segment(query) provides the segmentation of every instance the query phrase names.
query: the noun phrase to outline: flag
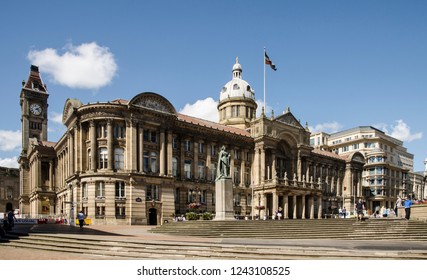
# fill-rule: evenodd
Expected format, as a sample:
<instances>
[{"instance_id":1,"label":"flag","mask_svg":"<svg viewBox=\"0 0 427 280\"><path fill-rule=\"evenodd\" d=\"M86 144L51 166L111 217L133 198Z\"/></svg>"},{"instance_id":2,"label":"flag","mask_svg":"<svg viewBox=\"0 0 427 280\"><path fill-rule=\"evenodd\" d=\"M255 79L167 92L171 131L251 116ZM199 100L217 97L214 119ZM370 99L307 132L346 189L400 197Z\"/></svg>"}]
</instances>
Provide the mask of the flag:
<instances>
[{"instance_id":1,"label":"flag","mask_svg":"<svg viewBox=\"0 0 427 280\"><path fill-rule=\"evenodd\" d=\"M273 69L275 72L277 69L274 63L271 61L266 52L264 52L265 56L265 64L270 65L271 69Z\"/></svg>"}]
</instances>

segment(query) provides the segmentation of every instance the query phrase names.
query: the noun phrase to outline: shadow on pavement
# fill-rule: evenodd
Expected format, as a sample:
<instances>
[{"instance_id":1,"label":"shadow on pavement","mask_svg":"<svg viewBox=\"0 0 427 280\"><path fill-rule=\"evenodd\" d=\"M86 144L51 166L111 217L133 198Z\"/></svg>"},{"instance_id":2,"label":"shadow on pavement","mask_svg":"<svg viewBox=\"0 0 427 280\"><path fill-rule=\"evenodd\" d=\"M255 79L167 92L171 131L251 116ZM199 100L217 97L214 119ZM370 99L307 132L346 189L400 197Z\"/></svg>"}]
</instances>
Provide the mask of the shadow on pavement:
<instances>
[{"instance_id":1,"label":"shadow on pavement","mask_svg":"<svg viewBox=\"0 0 427 280\"><path fill-rule=\"evenodd\" d=\"M126 235L93 229L87 226L83 227L83 228L60 224L39 224L35 225L16 225L11 233L10 231L9 234L17 235L18 236L41 233L48 234L66 234L87 235L91 235L114 236L124 236Z\"/></svg>"}]
</instances>

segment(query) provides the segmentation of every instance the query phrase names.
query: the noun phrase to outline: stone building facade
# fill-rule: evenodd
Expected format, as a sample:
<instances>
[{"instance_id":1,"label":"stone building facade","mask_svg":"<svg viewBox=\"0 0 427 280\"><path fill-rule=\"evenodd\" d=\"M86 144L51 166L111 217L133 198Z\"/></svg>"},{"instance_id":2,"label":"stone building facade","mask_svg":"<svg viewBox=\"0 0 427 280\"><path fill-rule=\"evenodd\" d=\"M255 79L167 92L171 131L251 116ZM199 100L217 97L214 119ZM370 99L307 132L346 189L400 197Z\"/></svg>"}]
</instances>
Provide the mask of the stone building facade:
<instances>
[{"instance_id":1,"label":"stone building facade","mask_svg":"<svg viewBox=\"0 0 427 280\"><path fill-rule=\"evenodd\" d=\"M87 104L71 98L65 102L63 113L63 123L68 129L57 143L48 142L43 130L47 129L47 100L48 94L37 67L32 66L28 80L22 84L21 97L23 148L19 161L20 165L22 192L20 203L21 211L32 216L43 215L61 215L74 218L77 210L82 209L94 224L158 224L191 210L189 204L196 205L198 212L213 212L215 208L215 181L218 152L223 145L231 155L230 171L233 182L234 209L237 216L272 215L279 207L283 208L284 218L295 219L309 219L322 218L344 202L350 210L356 197L361 195L361 182L364 160L363 154L357 152L343 156L310 147L310 133L307 127L303 127L289 110L277 117L257 116L254 90L242 78L242 66L236 61L232 70L232 79L222 88L218 103L219 123L180 114L169 101L157 93L147 92L138 94L130 100L117 100ZM40 104L35 108L31 109L32 104Z\"/></svg>"},{"instance_id":2,"label":"stone building facade","mask_svg":"<svg viewBox=\"0 0 427 280\"><path fill-rule=\"evenodd\" d=\"M14 168L0 167L0 213L6 213L9 211L19 209L19 196L20 192L19 187L19 169ZM4 218L1 215L0 218Z\"/></svg>"}]
</instances>

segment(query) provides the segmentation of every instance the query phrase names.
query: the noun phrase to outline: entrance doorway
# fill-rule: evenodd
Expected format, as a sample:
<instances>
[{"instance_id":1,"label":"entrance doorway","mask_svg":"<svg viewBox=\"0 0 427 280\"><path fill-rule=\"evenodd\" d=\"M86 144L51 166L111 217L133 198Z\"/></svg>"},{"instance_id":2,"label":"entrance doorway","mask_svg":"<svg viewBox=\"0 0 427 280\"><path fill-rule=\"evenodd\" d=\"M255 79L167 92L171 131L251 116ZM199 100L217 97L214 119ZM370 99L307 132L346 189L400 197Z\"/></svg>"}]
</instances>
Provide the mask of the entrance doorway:
<instances>
[{"instance_id":1,"label":"entrance doorway","mask_svg":"<svg viewBox=\"0 0 427 280\"><path fill-rule=\"evenodd\" d=\"M149 220L148 218L149 225L157 225L157 209L153 208L150 208L149 211L149 216L148 214L149 218L148 216Z\"/></svg>"}]
</instances>

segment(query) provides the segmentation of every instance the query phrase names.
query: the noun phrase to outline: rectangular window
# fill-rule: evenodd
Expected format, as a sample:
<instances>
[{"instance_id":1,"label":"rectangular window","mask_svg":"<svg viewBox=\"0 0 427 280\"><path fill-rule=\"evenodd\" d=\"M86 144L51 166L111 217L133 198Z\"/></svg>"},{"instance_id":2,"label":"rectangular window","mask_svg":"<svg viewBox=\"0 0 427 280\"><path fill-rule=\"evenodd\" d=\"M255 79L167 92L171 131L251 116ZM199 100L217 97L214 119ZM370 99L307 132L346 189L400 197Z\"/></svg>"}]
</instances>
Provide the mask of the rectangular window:
<instances>
[{"instance_id":1,"label":"rectangular window","mask_svg":"<svg viewBox=\"0 0 427 280\"><path fill-rule=\"evenodd\" d=\"M118 170L123 170L124 168L124 149L122 148L115 148L114 156L115 164L115 169Z\"/></svg>"},{"instance_id":2,"label":"rectangular window","mask_svg":"<svg viewBox=\"0 0 427 280\"><path fill-rule=\"evenodd\" d=\"M95 211L95 218L103 218L105 214L105 207L104 205L100 205L96 204Z\"/></svg>"},{"instance_id":3,"label":"rectangular window","mask_svg":"<svg viewBox=\"0 0 427 280\"><path fill-rule=\"evenodd\" d=\"M126 216L126 208L124 204L121 203L119 204L120 203L116 204L115 209L115 214L117 219L124 219Z\"/></svg>"},{"instance_id":4,"label":"rectangular window","mask_svg":"<svg viewBox=\"0 0 427 280\"><path fill-rule=\"evenodd\" d=\"M87 199L88 197L88 189L87 184L88 183L84 182L82 184L82 197L83 199Z\"/></svg>"},{"instance_id":5,"label":"rectangular window","mask_svg":"<svg viewBox=\"0 0 427 280\"><path fill-rule=\"evenodd\" d=\"M184 141L184 147L185 151L190 152L191 150L191 141L187 139L187 140Z\"/></svg>"},{"instance_id":6,"label":"rectangular window","mask_svg":"<svg viewBox=\"0 0 427 280\"><path fill-rule=\"evenodd\" d=\"M108 155L107 148L102 148L100 149L99 162L99 169L107 169L108 161Z\"/></svg>"},{"instance_id":7,"label":"rectangular window","mask_svg":"<svg viewBox=\"0 0 427 280\"><path fill-rule=\"evenodd\" d=\"M116 199L121 199L126 197L125 194L125 183L122 181L117 181L115 185L115 195Z\"/></svg>"},{"instance_id":8,"label":"rectangular window","mask_svg":"<svg viewBox=\"0 0 427 280\"><path fill-rule=\"evenodd\" d=\"M185 160L184 163L184 168L185 178L187 179L191 179L191 160Z\"/></svg>"},{"instance_id":9,"label":"rectangular window","mask_svg":"<svg viewBox=\"0 0 427 280\"><path fill-rule=\"evenodd\" d=\"M157 135L155 131L151 131L151 142L153 143L157 143Z\"/></svg>"},{"instance_id":10,"label":"rectangular window","mask_svg":"<svg viewBox=\"0 0 427 280\"><path fill-rule=\"evenodd\" d=\"M143 141L144 141L148 142L149 140L150 131L145 129L144 128L143 135Z\"/></svg>"},{"instance_id":11,"label":"rectangular window","mask_svg":"<svg viewBox=\"0 0 427 280\"><path fill-rule=\"evenodd\" d=\"M105 182L101 181L97 181L95 187L95 195L97 199L101 199L105 198Z\"/></svg>"},{"instance_id":12,"label":"rectangular window","mask_svg":"<svg viewBox=\"0 0 427 280\"><path fill-rule=\"evenodd\" d=\"M117 139L121 139L125 138L125 127L123 125L119 124L118 124L114 126L114 138Z\"/></svg>"},{"instance_id":13,"label":"rectangular window","mask_svg":"<svg viewBox=\"0 0 427 280\"><path fill-rule=\"evenodd\" d=\"M173 137L172 144L173 149L178 149L178 141L177 137Z\"/></svg>"},{"instance_id":14,"label":"rectangular window","mask_svg":"<svg viewBox=\"0 0 427 280\"><path fill-rule=\"evenodd\" d=\"M149 171L149 155L148 151L144 151L143 156L143 171L146 173L150 172Z\"/></svg>"},{"instance_id":15,"label":"rectangular window","mask_svg":"<svg viewBox=\"0 0 427 280\"><path fill-rule=\"evenodd\" d=\"M204 163L203 161L199 161L198 164L198 178L201 179L205 179L204 172Z\"/></svg>"},{"instance_id":16,"label":"rectangular window","mask_svg":"<svg viewBox=\"0 0 427 280\"><path fill-rule=\"evenodd\" d=\"M198 150L199 154L203 154L204 150L204 144L202 143L198 143Z\"/></svg>"},{"instance_id":17,"label":"rectangular window","mask_svg":"<svg viewBox=\"0 0 427 280\"><path fill-rule=\"evenodd\" d=\"M175 177L179 176L178 175L178 162L177 158L173 157L172 160L172 175Z\"/></svg>"},{"instance_id":18,"label":"rectangular window","mask_svg":"<svg viewBox=\"0 0 427 280\"><path fill-rule=\"evenodd\" d=\"M249 194L247 196L247 206L252 206L252 196L253 195Z\"/></svg>"},{"instance_id":19,"label":"rectangular window","mask_svg":"<svg viewBox=\"0 0 427 280\"><path fill-rule=\"evenodd\" d=\"M146 186L146 201L151 201L153 200L158 201L160 200L159 191L159 187L155 185L150 185Z\"/></svg>"}]
</instances>

